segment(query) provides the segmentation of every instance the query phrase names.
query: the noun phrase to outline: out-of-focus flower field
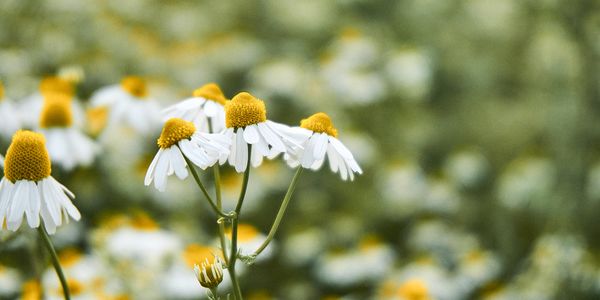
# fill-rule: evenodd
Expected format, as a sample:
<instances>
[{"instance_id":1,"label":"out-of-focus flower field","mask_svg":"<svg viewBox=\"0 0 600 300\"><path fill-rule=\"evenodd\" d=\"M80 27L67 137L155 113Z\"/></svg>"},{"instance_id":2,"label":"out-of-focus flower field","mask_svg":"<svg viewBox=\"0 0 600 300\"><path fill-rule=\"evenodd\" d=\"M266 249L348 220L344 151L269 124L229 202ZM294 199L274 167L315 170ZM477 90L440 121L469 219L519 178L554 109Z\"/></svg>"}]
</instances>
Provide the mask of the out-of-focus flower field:
<instances>
[{"instance_id":1,"label":"out-of-focus flower field","mask_svg":"<svg viewBox=\"0 0 600 300\"><path fill-rule=\"evenodd\" d=\"M339 131L339 139L351 150L364 172L352 181L343 181L327 167L303 173L275 241L253 265L239 268L241 286L246 299L491 299L600 299L600 2L593 0L371 0L335 0L164 1L122 0L86 1L72 0L38 1L0 0L0 76L5 96L19 112L15 117L37 121L40 113L26 104L39 93L40 80L53 75L73 83L80 111L73 118L100 147L92 164L69 170L53 165L52 175L76 194L75 204L82 214L81 221L59 227L52 237L70 283L73 299L206 299L206 291L197 283L192 262L218 246L216 217L190 177L182 181L172 176L164 194L144 185L144 176L156 151L161 125L145 136L122 128L115 134L106 134L107 111L90 106L93 93L132 74L146 78L150 95L163 108L189 97L194 89L209 82L218 82L228 99L245 90L265 101L269 119L297 127L303 118L322 111L330 115ZM0 231L0 299L37 299L41 290L47 299L62 299L59 283L34 230L23 225L18 232ZM251 253L268 232L294 172L278 157L252 170L248 194L241 217L240 246ZM242 177L227 165L221 169L224 207L229 211L235 206ZM15 129L0 130L0 153L5 155ZM212 171L200 173L212 193Z\"/></svg>"}]
</instances>

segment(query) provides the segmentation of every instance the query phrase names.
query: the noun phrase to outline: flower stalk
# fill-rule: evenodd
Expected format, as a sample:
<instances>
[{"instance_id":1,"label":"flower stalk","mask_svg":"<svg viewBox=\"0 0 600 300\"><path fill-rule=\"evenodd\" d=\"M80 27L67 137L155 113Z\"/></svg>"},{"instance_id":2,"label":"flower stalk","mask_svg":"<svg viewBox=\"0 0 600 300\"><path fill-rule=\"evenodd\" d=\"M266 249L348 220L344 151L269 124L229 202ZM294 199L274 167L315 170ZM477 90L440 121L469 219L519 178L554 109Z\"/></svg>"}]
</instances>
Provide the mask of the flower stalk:
<instances>
[{"instance_id":1,"label":"flower stalk","mask_svg":"<svg viewBox=\"0 0 600 300\"><path fill-rule=\"evenodd\" d=\"M68 284L59 261L57 254L49 237L45 229L44 225L40 225L38 228L38 232L46 248L50 255L52 263L59 278L62 287L65 300L70 300L70 294Z\"/></svg>"}]
</instances>

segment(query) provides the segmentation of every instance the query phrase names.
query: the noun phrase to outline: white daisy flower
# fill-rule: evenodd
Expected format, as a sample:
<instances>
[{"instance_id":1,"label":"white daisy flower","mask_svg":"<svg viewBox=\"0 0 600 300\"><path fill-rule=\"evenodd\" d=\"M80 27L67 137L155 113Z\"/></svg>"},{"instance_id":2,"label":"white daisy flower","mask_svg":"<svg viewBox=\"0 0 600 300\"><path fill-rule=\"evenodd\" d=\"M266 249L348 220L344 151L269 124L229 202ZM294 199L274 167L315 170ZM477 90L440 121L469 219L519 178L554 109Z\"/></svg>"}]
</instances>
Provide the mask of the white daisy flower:
<instances>
[{"instance_id":1,"label":"white daisy flower","mask_svg":"<svg viewBox=\"0 0 600 300\"><path fill-rule=\"evenodd\" d=\"M52 161L68 171L79 165L88 166L92 163L95 157L99 153L99 148L93 140L81 132L80 129L73 126L73 117L72 102L68 96L57 94L46 97L40 116L39 127L39 131L45 135L47 142L47 147Z\"/></svg>"},{"instance_id":2,"label":"white daisy flower","mask_svg":"<svg viewBox=\"0 0 600 300\"><path fill-rule=\"evenodd\" d=\"M205 169L215 164L220 158L224 160L228 156L229 152L230 141L224 136L219 134L211 134L197 131L196 126L191 122L176 118L172 118L167 121L157 142L160 148L150 165L146 174L145 181L145 185L148 186L154 181L155 188L162 192L166 189L167 177L175 173L178 178L185 179L188 175L186 158L199 167Z\"/></svg>"},{"instance_id":3,"label":"white daisy flower","mask_svg":"<svg viewBox=\"0 0 600 300\"><path fill-rule=\"evenodd\" d=\"M75 97L75 88L73 82L57 76L50 76L42 79L39 86L39 91L21 101L19 108L23 128L36 128L39 121L39 117L43 107L45 99L49 96L56 94L65 95L71 100L74 113L74 123L77 127L81 127L84 123L84 118L85 114L82 104Z\"/></svg>"},{"instance_id":4,"label":"white daisy flower","mask_svg":"<svg viewBox=\"0 0 600 300\"><path fill-rule=\"evenodd\" d=\"M162 111L163 119L167 120L171 118L179 118L192 122L203 132L217 133L222 131L225 127L225 113L224 106L227 100L218 85L214 83L209 83L193 91L193 97L184 100L167 108Z\"/></svg>"},{"instance_id":5,"label":"white daisy flower","mask_svg":"<svg viewBox=\"0 0 600 300\"><path fill-rule=\"evenodd\" d=\"M24 214L28 224L32 229L40 226L40 216L48 232L52 234L63 221L68 222L69 216L75 220L79 220L81 215L70 199L75 195L51 176L51 162L45 146L45 140L42 134L29 131L19 131L14 135L6 155L4 176L0 182L0 224L6 221L7 228L12 231L16 231L20 227Z\"/></svg>"},{"instance_id":6,"label":"white daisy flower","mask_svg":"<svg viewBox=\"0 0 600 300\"><path fill-rule=\"evenodd\" d=\"M125 125L130 127L143 134L147 134L152 133L160 123L160 108L157 102L148 96L148 92L145 80L136 76L128 76L123 79L120 84L111 85L100 89L93 94L90 101L93 107L108 107L110 110L107 123L107 127Z\"/></svg>"},{"instance_id":7,"label":"white daisy flower","mask_svg":"<svg viewBox=\"0 0 600 300\"><path fill-rule=\"evenodd\" d=\"M226 122L226 128L223 133L231 142L231 150L229 154L228 161L230 165L234 166L236 171L240 173L246 171L248 156L251 156L251 163L253 167L257 167L262 164L263 157L273 158L280 153L284 153L292 148L301 148L300 142L302 135L298 134L297 130L281 124L266 119L266 110L264 102L245 92L241 92L225 104ZM252 151L248 154L248 145L252 145ZM224 159L219 161L224 164Z\"/></svg>"},{"instance_id":8,"label":"white daisy flower","mask_svg":"<svg viewBox=\"0 0 600 300\"><path fill-rule=\"evenodd\" d=\"M0 80L0 120L3 120L0 123L0 136L8 138L12 136L15 132L21 128L21 120L17 109L14 105L11 100L5 97L4 90L4 86Z\"/></svg>"},{"instance_id":9,"label":"white daisy flower","mask_svg":"<svg viewBox=\"0 0 600 300\"><path fill-rule=\"evenodd\" d=\"M319 169L327 156L330 168L334 173L339 172L343 180L354 180L354 173L362 174L362 170L347 147L337 139L337 130L334 126L330 118L327 114L321 112L313 115L308 118L301 121L301 125L299 129L303 130L304 138L303 147L287 153L286 160L291 167L296 167L300 165L304 168L309 168L313 170Z\"/></svg>"}]
</instances>

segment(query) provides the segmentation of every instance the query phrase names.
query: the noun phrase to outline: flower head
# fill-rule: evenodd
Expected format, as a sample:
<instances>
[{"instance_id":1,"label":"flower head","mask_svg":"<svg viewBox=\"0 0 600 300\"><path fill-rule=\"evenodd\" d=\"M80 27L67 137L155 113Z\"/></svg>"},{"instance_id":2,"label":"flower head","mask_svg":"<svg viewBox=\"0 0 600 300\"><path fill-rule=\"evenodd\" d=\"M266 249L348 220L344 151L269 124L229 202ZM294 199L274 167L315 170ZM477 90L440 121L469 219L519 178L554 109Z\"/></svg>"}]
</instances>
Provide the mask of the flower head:
<instances>
[{"instance_id":1,"label":"flower head","mask_svg":"<svg viewBox=\"0 0 600 300\"><path fill-rule=\"evenodd\" d=\"M295 167L300 165L304 168L309 168L315 170L319 169L322 165L327 155L329 161L330 169L334 172L339 172L343 180L349 179L354 180L354 173L362 174L362 170L354 158L351 152L337 139L338 131L333 125L331 118L326 114L321 112L313 115L301 121L301 127L304 131L304 138L301 149L294 149L286 154L286 160L290 166Z\"/></svg>"},{"instance_id":2,"label":"flower head","mask_svg":"<svg viewBox=\"0 0 600 300\"><path fill-rule=\"evenodd\" d=\"M226 122L226 127L231 128L242 128L251 125L261 123L266 121L266 110L264 102L258 99L246 92L243 92L238 94L230 101L225 104Z\"/></svg>"},{"instance_id":3,"label":"flower head","mask_svg":"<svg viewBox=\"0 0 600 300\"><path fill-rule=\"evenodd\" d=\"M225 105L227 100L222 91L218 85L214 83L208 83L193 91L193 96L196 97L203 98L207 100L216 102L222 105Z\"/></svg>"},{"instance_id":4,"label":"flower head","mask_svg":"<svg viewBox=\"0 0 600 300\"><path fill-rule=\"evenodd\" d=\"M72 100L69 96L62 94L50 94L45 98L40 117L40 128L63 127L70 127L73 122L73 114L71 104Z\"/></svg>"},{"instance_id":5,"label":"flower head","mask_svg":"<svg viewBox=\"0 0 600 300\"><path fill-rule=\"evenodd\" d=\"M63 216L68 222L68 215L77 221L82 217L69 198L74 198L74 194L51 176L51 162L45 146L45 140L43 135L29 131L17 131L8 149L5 161L5 176L0 182L0 224L6 220L8 230L16 231L20 227L24 214L30 227L36 228L40 225L40 215L49 233L54 233L57 226L62 224Z\"/></svg>"},{"instance_id":6,"label":"flower head","mask_svg":"<svg viewBox=\"0 0 600 300\"><path fill-rule=\"evenodd\" d=\"M160 191L164 191L166 187L166 178L174 173L179 179L185 179L188 175L186 158L199 167L203 169L213 165L221 158L226 158L229 153L230 142L225 136L218 134L210 134L197 131L195 125L191 122L176 118L172 118L165 123L161 134L157 143L160 148L150 165L146 174L145 181L146 186L150 185L153 181L156 188Z\"/></svg>"},{"instance_id":7,"label":"flower head","mask_svg":"<svg viewBox=\"0 0 600 300\"><path fill-rule=\"evenodd\" d=\"M60 77L54 76L44 77L40 83L39 88L41 95L54 94L61 94L69 96L74 96L75 92L73 84L67 80Z\"/></svg>"},{"instance_id":8,"label":"flower head","mask_svg":"<svg viewBox=\"0 0 600 300\"><path fill-rule=\"evenodd\" d=\"M211 289L216 287L222 282L223 278L223 266L221 260L218 256L214 256L214 258L211 263L208 258L203 262L199 265L194 265L194 271L199 282L203 287Z\"/></svg>"},{"instance_id":9,"label":"flower head","mask_svg":"<svg viewBox=\"0 0 600 300\"><path fill-rule=\"evenodd\" d=\"M121 87L130 94L138 98L143 98L147 97L148 93L145 80L143 78L136 76L127 76L121 80Z\"/></svg>"}]
</instances>

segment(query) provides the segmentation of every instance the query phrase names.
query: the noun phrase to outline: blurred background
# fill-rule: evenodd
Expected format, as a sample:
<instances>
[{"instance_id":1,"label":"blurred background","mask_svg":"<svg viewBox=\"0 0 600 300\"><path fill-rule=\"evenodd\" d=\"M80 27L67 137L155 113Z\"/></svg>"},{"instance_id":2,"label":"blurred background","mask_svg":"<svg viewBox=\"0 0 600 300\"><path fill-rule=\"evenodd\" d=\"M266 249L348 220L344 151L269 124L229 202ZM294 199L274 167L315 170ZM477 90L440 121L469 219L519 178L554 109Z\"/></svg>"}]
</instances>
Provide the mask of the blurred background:
<instances>
[{"instance_id":1,"label":"blurred background","mask_svg":"<svg viewBox=\"0 0 600 300\"><path fill-rule=\"evenodd\" d=\"M41 78L60 75L76 85L76 95L84 109L96 89L118 83L127 74L145 77L151 97L163 107L189 97L192 90L208 82L218 82L228 98L247 90L266 102L269 119L292 125L319 110L331 115L342 142L350 148L365 173L348 183L327 169L304 173L274 244L260 261L241 270L241 288L250 299L600 299L600 284L600 134L600 2L593 0L389 0L116 1L29 1L7 0L0 2L0 76L7 98L18 107L38 91ZM52 174L75 193L83 219L60 228L54 238L76 299L198 299L206 296L189 266L216 246L215 218L192 180L171 179L166 193L142 185L146 170L156 151L160 127L150 136L121 135L104 143L93 164L67 171L54 166ZM0 232L0 299L35 299L41 289L48 299L60 299L60 288L33 231L24 225L18 233ZM252 170L249 194L242 213L242 246L249 252L268 231L293 173L279 158ZM233 208L242 178L226 166L223 170L225 207ZM87 133L96 140L103 115L90 109L85 116ZM0 152L5 155L11 134L0 135ZM205 172L203 180L211 187L211 172Z\"/></svg>"}]
</instances>

